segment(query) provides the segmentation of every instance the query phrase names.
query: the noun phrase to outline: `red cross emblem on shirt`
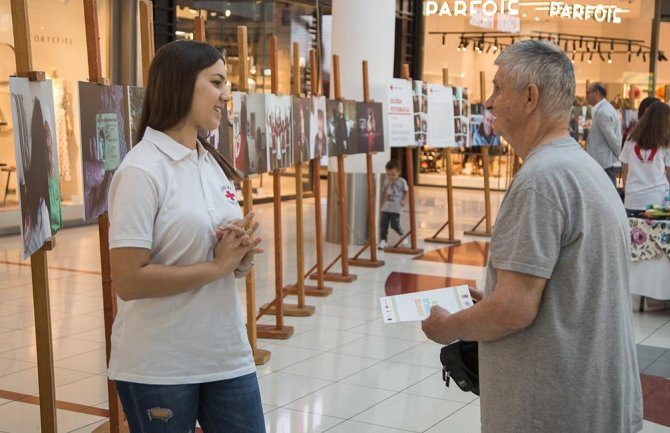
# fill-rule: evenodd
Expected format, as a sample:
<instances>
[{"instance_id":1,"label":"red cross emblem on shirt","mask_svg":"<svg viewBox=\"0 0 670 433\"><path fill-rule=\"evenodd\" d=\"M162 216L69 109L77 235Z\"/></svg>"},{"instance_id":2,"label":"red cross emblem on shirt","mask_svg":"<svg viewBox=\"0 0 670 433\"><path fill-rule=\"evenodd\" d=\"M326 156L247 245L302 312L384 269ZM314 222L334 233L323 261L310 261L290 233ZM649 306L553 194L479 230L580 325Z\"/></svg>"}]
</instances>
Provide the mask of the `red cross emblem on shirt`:
<instances>
[{"instance_id":1,"label":"red cross emblem on shirt","mask_svg":"<svg viewBox=\"0 0 670 433\"><path fill-rule=\"evenodd\" d=\"M231 201L235 199L235 194L231 191L226 191L226 193L225 194L227 199L231 200Z\"/></svg>"}]
</instances>

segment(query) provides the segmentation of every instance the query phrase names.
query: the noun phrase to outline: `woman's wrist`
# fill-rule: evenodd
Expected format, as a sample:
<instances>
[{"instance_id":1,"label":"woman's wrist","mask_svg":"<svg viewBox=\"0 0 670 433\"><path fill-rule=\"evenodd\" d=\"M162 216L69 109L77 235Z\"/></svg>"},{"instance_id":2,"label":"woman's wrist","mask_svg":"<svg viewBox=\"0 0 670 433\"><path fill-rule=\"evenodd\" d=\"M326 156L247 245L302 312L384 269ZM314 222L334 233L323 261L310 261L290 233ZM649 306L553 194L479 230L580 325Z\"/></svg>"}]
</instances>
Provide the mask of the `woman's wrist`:
<instances>
[{"instance_id":1,"label":"woman's wrist","mask_svg":"<svg viewBox=\"0 0 670 433\"><path fill-rule=\"evenodd\" d=\"M236 273L245 274L249 272L254 265L254 261L252 260L247 267L242 267L242 264L238 265L238 266L235 270Z\"/></svg>"}]
</instances>

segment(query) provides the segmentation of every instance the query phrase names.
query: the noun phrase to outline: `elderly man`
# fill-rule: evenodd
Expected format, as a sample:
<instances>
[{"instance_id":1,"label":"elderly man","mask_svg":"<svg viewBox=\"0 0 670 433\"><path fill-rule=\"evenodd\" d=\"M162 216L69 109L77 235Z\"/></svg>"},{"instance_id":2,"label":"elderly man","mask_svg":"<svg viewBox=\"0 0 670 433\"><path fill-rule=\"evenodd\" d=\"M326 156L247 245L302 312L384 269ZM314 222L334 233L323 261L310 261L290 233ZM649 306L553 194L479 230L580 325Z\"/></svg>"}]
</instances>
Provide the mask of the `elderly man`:
<instances>
[{"instance_id":1,"label":"elderly man","mask_svg":"<svg viewBox=\"0 0 670 433\"><path fill-rule=\"evenodd\" d=\"M616 179L621 166L618 158L622 148L622 131L621 126L616 109L612 106L606 98L607 94L606 89L602 83L593 83L587 90L587 100L592 107L592 126L587 138L587 151L600 165L605 171L616 188Z\"/></svg>"},{"instance_id":2,"label":"elderly man","mask_svg":"<svg viewBox=\"0 0 670 433\"><path fill-rule=\"evenodd\" d=\"M622 203L605 174L569 134L568 125L575 89L573 66L567 56L557 47L546 42L530 40L513 44L497 58L493 93L485 104L495 114L494 131L505 138L524 161L503 199L491 241L484 298L470 309L454 314L435 306L422 326L428 338L444 345L460 339L479 341L479 366L482 433L561 433L572 432L607 433L632 433L642 429L641 389L639 380L628 282L629 262L629 228Z\"/></svg>"}]
</instances>

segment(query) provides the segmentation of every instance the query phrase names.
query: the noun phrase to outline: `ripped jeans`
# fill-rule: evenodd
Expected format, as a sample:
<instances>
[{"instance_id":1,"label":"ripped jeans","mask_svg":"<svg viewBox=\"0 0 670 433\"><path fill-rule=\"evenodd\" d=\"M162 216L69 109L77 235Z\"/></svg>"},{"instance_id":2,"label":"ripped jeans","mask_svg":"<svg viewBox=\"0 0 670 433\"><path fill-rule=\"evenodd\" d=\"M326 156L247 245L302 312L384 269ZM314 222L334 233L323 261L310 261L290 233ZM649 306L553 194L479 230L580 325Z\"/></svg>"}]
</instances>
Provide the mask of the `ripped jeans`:
<instances>
[{"instance_id":1,"label":"ripped jeans","mask_svg":"<svg viewBox=\"0 0 670 433\"><path fill-rule=\"evenodd\" d=\"M115 382L131 433L195 433L196 419L205 433L265 433L264 417L256 373L227 380L198 384L172 385L151 385L119 381Z\"/></svg>"}]
</instances>

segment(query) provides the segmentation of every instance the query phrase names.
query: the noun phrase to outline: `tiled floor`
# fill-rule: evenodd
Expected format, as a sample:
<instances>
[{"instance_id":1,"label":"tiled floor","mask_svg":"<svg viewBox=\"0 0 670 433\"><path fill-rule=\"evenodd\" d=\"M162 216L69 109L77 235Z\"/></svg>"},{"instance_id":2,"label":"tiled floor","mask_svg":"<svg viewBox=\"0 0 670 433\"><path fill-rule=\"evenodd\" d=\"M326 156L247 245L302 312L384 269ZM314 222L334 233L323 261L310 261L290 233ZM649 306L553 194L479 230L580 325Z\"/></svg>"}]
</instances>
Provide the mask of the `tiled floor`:
<instances>
[{"instance_id":1,"label":"tiled floor","mask_svg":"<svg viewBox=\"0 0 670 433\"><path fill-rule=\"evenodd\" d=\"M388 287L405 291L453 278L481 286L484 274L481 261L444 263L449 251L432 254L438 261L415 260L410 256L379 253L387 264L379 269L349 268L359 279L351 284L329 283L334 293L326 298L308 298L308 304L316 306L316 315L305 318L286 317L284 322L295 327L295 335L287 340L260 340L259 347L271 351L272 360L257 369L269 433L399 433L403 432L456 433L479 432L479 406L477 397L454 388L444 388L439 369L439 346L426 340L418 324L382 324L378 301ZM107 409L103 323L100 277L90 273L100 270L97 227L89 226L62 231L57 237L57 248L49 254L52 318L57 398L62 401ZM16 236L0 238L0 433L39 433L39 406L12 400L18 393L33 397L37 392L36 356L30 267L19 266L20 238ZM634 314L641 370L647 377L670 376L670 311L657 311ZM419 188L417 212L419 246L429 255L444 245L423 243L443 224L446 213L444 189ZM271 205L262 205L255 208L262 225L267 253L256 259L257 305L271 301L274 295L273 223ZM457 237L466 242L482 242L481 238L462 237L463 231L471 228L483 214L483 197L480 192L455 191ZM288 201L282 205L282 228L285 284L295 282L295 204ZM90 432L106 420L102 416L58 410L59 432ZM306 259L308 267L314 262L313 200L306 200L304 208ZM327 261L339 255L339 245L326 244L324 254ZM647 421L644 432L670 432L670 428ZM493 194L494 215L502 195ZM260 323L274 323L274 315L261 318ZM244 303L245 291L241 280L238 287ZM406 228L409 216L405 213L402 222ZM480 254L485 245L475 244ZM433 278L417 278L412 275L427 275Z\"/></svg>"}]
</instances>

